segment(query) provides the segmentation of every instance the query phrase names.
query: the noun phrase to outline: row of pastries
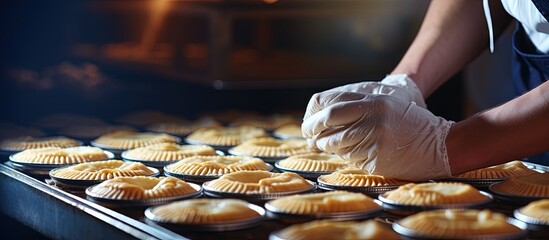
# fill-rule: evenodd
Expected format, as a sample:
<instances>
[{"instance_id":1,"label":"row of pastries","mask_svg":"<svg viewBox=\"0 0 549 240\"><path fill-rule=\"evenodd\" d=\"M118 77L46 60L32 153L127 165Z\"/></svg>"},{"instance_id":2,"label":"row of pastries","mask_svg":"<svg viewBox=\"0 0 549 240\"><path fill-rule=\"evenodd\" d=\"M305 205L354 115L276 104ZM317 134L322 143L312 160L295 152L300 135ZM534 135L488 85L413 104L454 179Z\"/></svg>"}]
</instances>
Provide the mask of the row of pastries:
<instances>
[{"instance_id":1,"label":"row of pastries","mask_svg":"<svg viewBox=\"0 0 549 240\"><path fill-rule=\"evenodd\" d=\"M180 145L178 137L164 133L140 132L124 130L106 134L93 140L93 146L79 146L81 142L66 137L13 139L1 142L2 149L20 151L10 157L16 163L43 164L65 166L51 171L50 175L59 179L82 180L94 180L98 182L88 194L95 197L125 200L164 198L186 195L207 189L213 192L240 194L276 194L264 207L271 212L287 214L308 215L322 213L346 213L381 210L381 206L369 196L362 193L338 191L338 187L362 189L372 187L385 187L383 197L392 203L417 206L485 203L487 197L471 185L458 181L465 179L484 179L501 181L493 188L506 195L541 199L549 197L549 174L535 171L518 161L469 172L441 182L414 183L372 175L362 170L347 165L345 161L336 156L308 148L306 142L300 138L282 139L270 137L276 125L252 125L248 123L241 126L206 125L185 134L185 141L193 145ZM448 210L444 211L422 211L398 222L399 227L409 229L436 238L448 236L443 234L467 234L463 227L479 230L467 233L473 235L513 233L516 229L506 223L504 215L487 210ZM233 199L198 198L177 201L150 209L148 218L160 222L191 224L232 221L258 217L258 212L249 210L247 202ZM368 236L374 239L393 239L397 235L393 230L372 221L356 222L334 222L323 220L294 225L272 234L281 239L310 239L322 236L347 236L354 240ZM545 212L539 219L542 224L548 224L549 204L542 200L534 211L520 210L529 216ZM183 176L211 176L198 189ZM315 185L320 183L337 190L318 193L311 192ZM105 153L110 150L121 150L121 161ZM299 130L299 125L282 125L275 129L293 126L294 133ZM164 172L165 177L156 177L155 167ZM273 169L269 163L274 164L281 172L268 172ZM232 155L219 155L219 148ZM449 223L430 226L433 221ZM311 178L310 172L319 173ZM387 235L370 235L374 232ZM151 167L150 162L160 162ZM445 182L452 179L459 182Z\"/></svg>"}]
</instances>

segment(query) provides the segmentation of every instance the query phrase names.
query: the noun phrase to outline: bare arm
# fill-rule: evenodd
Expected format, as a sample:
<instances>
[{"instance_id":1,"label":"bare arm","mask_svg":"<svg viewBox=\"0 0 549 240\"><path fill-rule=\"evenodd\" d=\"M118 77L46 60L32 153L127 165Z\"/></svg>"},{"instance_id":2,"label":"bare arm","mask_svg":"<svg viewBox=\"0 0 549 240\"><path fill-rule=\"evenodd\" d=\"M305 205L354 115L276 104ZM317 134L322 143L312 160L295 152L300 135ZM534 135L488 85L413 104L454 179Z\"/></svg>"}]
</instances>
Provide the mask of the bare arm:
<instances>
[{"instance_id":1,"label":"bare arm","mask_svg":"<svg viewBox=\"0 0 549 240\"><path fill-rule=\"evenodd\" d=\"M467 0L432 0L418 35L392 74L404 73L409 75L417 84L424 97L428 97L442 84L480 54L488 46L488 32L482 6L482 1L478 0L473 1ZM491 1L490 5L495 35L499 35L509 23L511 18L505 12L500 1Z\"/></svg>"},{"instance_id":2,"label":"bare arm","mask_svg":"<svg viewBox=\"0 0 549 240\"><path fill-rule=\"evenodd\" d=\"M525 94L502 105L464 120L453 125L446 140L448 155L453 174L458 174L470 170L495 165L533 155L549 150L549 80Z\"/></svg>"}]
</instances>

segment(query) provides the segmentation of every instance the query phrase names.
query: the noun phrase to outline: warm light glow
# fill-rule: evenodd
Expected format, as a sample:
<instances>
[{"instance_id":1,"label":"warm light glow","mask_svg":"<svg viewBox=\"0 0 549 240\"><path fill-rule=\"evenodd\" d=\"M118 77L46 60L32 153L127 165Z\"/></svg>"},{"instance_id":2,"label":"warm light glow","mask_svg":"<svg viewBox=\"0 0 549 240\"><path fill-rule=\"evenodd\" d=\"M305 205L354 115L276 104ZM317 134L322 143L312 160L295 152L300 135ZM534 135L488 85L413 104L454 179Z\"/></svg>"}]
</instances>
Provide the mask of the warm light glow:
<instances>
[{"instance_id":1,"label":"warm light glow","mask_svg":"<svg viewBox=\"0 0 549 240\"><path fill-rule=\"evenodd\" d=\"M140 57L147 57L147 53L153 49L156 42L156 38L159 32L166 15L169 3L169 0L155 0L151 2L151 13L149 22L145 29L141 40L140 49Z\"/></svg>"},{"instance_id":2,"label":"warm light glow","mask_svg":"<svg viewBox=\"0 0 549 240\"><path fill-rule=\"evenodd\" d=\"M268 4L272 4L278 2L278 0L264 0L262 1Z\"/></svg>"}]
</instances>

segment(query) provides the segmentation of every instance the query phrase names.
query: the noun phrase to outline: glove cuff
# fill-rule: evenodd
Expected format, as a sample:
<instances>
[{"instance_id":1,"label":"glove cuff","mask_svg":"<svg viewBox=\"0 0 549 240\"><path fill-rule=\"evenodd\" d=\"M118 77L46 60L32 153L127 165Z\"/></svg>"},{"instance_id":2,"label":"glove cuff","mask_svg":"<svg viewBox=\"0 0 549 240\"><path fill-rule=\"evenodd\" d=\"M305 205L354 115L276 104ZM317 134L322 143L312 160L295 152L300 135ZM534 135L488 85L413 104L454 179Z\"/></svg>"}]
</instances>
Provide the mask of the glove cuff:
<instances>
[{"instance_id":1,"label":"glove cuff","mask_svg":"<svg viewBox=\"0 0 549 240\"><path fill-rule=\"evenodd\" d=\"M440 134L438 137L439 139L436 141L440 143L440 145L438 151L440 154L441 159L443 162L447 177L451 177L452 176L451 167L449 163L449 157L448 159L447 149L445 141L451 127L455 122L453 121L446 121L441 125Z\"/></svg>"}]
</instances>

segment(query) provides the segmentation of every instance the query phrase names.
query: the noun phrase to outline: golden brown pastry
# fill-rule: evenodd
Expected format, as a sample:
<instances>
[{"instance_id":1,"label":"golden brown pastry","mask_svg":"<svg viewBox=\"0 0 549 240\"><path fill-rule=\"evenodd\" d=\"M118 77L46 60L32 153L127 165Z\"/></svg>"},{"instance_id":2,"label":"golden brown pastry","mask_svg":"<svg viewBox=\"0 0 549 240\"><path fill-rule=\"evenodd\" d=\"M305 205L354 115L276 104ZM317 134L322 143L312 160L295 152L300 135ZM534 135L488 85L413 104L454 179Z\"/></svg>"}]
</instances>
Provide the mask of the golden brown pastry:
<instances>
[{"instance_id":1,"label":"golden brown pastry","mask_svg":"<svg viewBox=\"0 0 549 240\"><path fill-rule=\"evenodd\" d=\"M185 158L173 164L166 166L166 170L171 173L191 175L208 176L214 175L219 176L233 172L251 170L263 170L267 171L270 167L260 159L246 156L194 156L192 157Z\"/></svg>"},{"instance_id":2,"label":"golden brown pastry","mask_svg":"<svg viewBox=\"0 0 549 240\"><path fill-rule=\"evenodd\" d=\"M141 163L134 163L117 160L110 160L106 161L102 161L78 164L52 171L50 176L64 179L85 180L105 180L117 177L140 176L145 176L154 174L155 172Z\"/></svg>"},{"instance_id":3,"label":"golden brown pastry","mask_svg":"<svg viewBox=\"0 0 549 240\"><path fill-rule=\"evenodd\" d=\"M234 147L231 151L235 154L269 158L282 158L287 157L298 154L316 152L316 150L308 147L306 140L302 139L292 139L282 140L276 139L269 137L260 138L252 139L246 141L239 145Z\"/></svg>"},{"instance_id":4,"label":"golden brown pastry","mask_svg":"<svg viewBox=\"0 0 549 240\"><path fill-rule=\"evenodd\" d=\"M119 177L105 181L93 187L87 194L93 197L106 199L127 200L134 200L156 198L174 197L197 192L197 190L184 181L176 178L168 177L162 177L158 178L154 177L134 176L136 177Z\"/></svg>"},{"instance_id":5,"label":"golden brown pastry","mask_svg":"<svg viewBox=\"0 0 549 240\"><path fill-rule=\"evenodd\" d=\"M523 215L533 219L536 221L536 224L545 225L549 225L549 199L544 199L540 200L534 201L523 207L521 208L517 211Z\"/></svg>"},{"instance_id":6,"label":"golden brown pastry","mask_svg":"<svg viewBox=\"0 0 549 240\"><path fill-rule=\"evenodd\" d=\"M544 198L549 198L549 173L535 173L529 175L518 177L513 177L506 180L500 183L492 185L490 189L497 193L514 196L521 197Z\"/></svg>"},{"instance_id":7,"label":"golden brown pastry","mask_svg":"<svg viewBox=\"0 0 549 240\"><path fill-rule=\"evenodd\" d=\"M441 210L437 211L426 211L404 218L396 223L403 227L409 229L419 236L424 237L440 239L468 239L472 237L491 236L489 235L502 236L514 236L524 233L521 229L507 222L505 215L487 210Z\"/></svg>"},{"instance_id":8,"label":"golden brown pastry","mask_svg":"<svg viewBox=\"0 0 549 240\"><path fill-rule=\"evenodd\" d=\"M527 175L537 172L529 168L520 161L512 161L507 163L494 166L471 171L455 176L454 178L479 179L505 179L511 177L515 177Z\"/></svg>"},{"instance_id":9,"label":"golden brown pastry","mask_svg":"<svg viewBox=\"0 0 549 240\"><path fill-rule=\"evenodd\" d=\"M81 163L104 160L108 159L109 155L99 148L86 146L79 146L77 147L62 148L60 147L49 147L34 149L28 149L13 155L12 157L12 161L37 164L70 164Z\"/></svg>"},{"instance_id":10,"label":"golden brown pastry","mask_svg":"<svg viewBox=\"0 0 549 240\"><path fill-rule=\"evenodd\" d=\"M287 124L277 128L273 131L273 135L280 138L284 139L293 138L303 138L300 124Z\"/></svg>"},{"instance_id":11,"label":"golden brown pastry","mask_svg":"<svg viewBox=\"0 0 549 240\"><path fill-rule=\"evenodd\" d=\"M153 161L170 161L179 160L187 157L194 156L212 156L217 155L215 149L209 146L203 145L179 145L175 143L159 143L150 145L129 150L125 152L123 157L131 159Z\"/></svg>"},{"instance_id":12,"label":"golden brown pastry","mask_svg":"<svg viewBox=\"0 0 549 240\"><path fill-rule=\"evenodd\" d=\"M69 125L64 127L59 130L59 134L60 133L67 136L74 137L80 139L91 139L99 137L99 136L118 131L133 131L136 130L128 126L120 125L109 125L105 124L97 125L88 125L76 124L74 125Z\"/></svg>"},{"instance_id":13,"label":"golden brown pastry","mask_svg":"<svg viewBox=\"0 0 549 240\"><path fill-rule=\"evenodd\" d=\"M277 212L291 214L307 215L321 213L352 212L373 210L382 208L369 197L361 193L355 193L343 191L329 191L329 192L302 194L288 196L279 198L268 202L267 204L275 208Z\"/></svg>"},{"instance_id":14,"label":"golden brown pastry","mask_svg":"<svg viewBox=\"0 0 549 240\"><path fill-rule=\"evenodd\" d=\"M295 224L289 227L285 228L275 234L281 239L303 240L318 239L339 239L346 240L387 239L385 240L394 239L399 239L398 234L388 227L384 226L374 220L370 220L361 222L341 222L322 220L318 220L300 224Z\"/></svg>"},{"instance_id":15,"label":"golden brown pastry","mask_svg":"<svg viewBox=\"0 0 549 240\"><path fill-rule=\"evenodd\" d=\"M300 154L294 155L282 160L278 161L278 166L283 167L281 168L300 171L323 172L332 172L337 170L342 169L347 167L347 162L336 155L321 152L319 153L310 153Z\"/></svg>"},{"instance_id":16,"label":"golden brown pastry","mask_svg":"<svg viewBox=\"0 0 549 240\"><path fill-rule=\"evenodd\" d=\"M174 135L178 135L182 136L190 134L192 132L201 128L212 127L217 126L221 126L220 123L212 119L200 119L194 122L189 121L177 123L171 122L173 123L157 123L152 125L147 128L147 130L155 132L160 132Z\"/></svg>"},{"instance_id":17,"label":"golden brown pastry","mask_svg":"<svg viewBox=\"0 0 549 240\"><path fill-rule=\"evenodd\" d=\"M300 191L304 191L312 189L314 186L312 185L302 177L294 173L273 173L265 171L242 171L240 172L228 173L215 180L205 183L210 188L215 191L231 193L254 194L263 194L276 193Z\"/></svg>"},{"instance_id":18,"label":"golden brown pastry","mask_svg":"<svg viewBox=\"0 0 549 240\"><path fill-rule=\"evenodd\" d=\"M82 144L78 141L70 138L64 137L52 137L36 138L27 136L25 137L20 137L9 139L3 140L5 141L0 142L0 149L8 151L20 151L28 149L32 149L48 147L62 147L60 148L74 147Z\"/></svg>"},{"instance_id":19,"label":"golden brown pastry","mask_svg":"<svg viewBox=\"0 0 549 240\"><path fill-rule=\"evenodd\" d=\"M234 126L249 126L261 128L267 130L272 130L288 124L301 124L296 119L290 116L276 115L272 115L270 116L246 116L240 117L232 121L229 125Z\"/></svg>"},{"instance_id":20,"label":"golden brown pastry","mask_svg":"<svg viewBox=\"0 0 549 240\"><path fill-rule=\"evenodd\" d=\"M160 133L142 132L122 131L119 131L104 135L94 140L94 143L102 147L110 149L119 149L123 150L136 148L159 143L168 142L175 143L179 140L177 138L166 134Z\"/></svg>"},{"instance_id":21,"label":"golden brown pastry","mask_svg":"<svg viewBox=\"0 0 549 240\"><path fill-rule=\"evenodd\" d=\"M248 203L242 200L232 199L191 199L171 203L154 208L150 211L154 216L153 221L178 224L214 224L243 221L261 217L261 215L257 212L248 207Z\"/></svg>"},{"instance_id":22,"label":"golden brown pastry","mask_svg":"<svg viewBox=\"0 0 549 240\"><path fill-rule=\"evenodd\" d=\"M491 199L473 187L467 184L454 182L438 182L436 183L423 183L417 184L411 183L401 186L394 190L386 192L385 198L392 201L397 204L421 206L428 206L450 204L469 204L482 203Z\"/></svg>"},{"instance_id":23,"label":"golden brown pastry","mask_svg":"<svg viewBox=\"0 0 549 240\"><path fill-rule=\"evenodd\" d=\"M397 186L409 183L409 181L400 180L391 178L386 178L380 175L370 175L367 171L355 168L350 168L346 169L343 169L327 175L323 175L318 178L319 182L335 186L362 187L368 187L391 186Z\"/></svg>"},{"instance_id":24,"label":"golden brown pastry","mask_svg":"<svg viewBox=\"0 0 549 240\"><path fill-rule=\"evenodd\" d=\"M268 136L267 132L260 128L245 126L241 127L212 127L202 128L195 131L189 135L186 139L190 142L203 144L217 146L233 146L237 145L246 140L259 137L263 137Z\"/></svg>"}]
</instances>

